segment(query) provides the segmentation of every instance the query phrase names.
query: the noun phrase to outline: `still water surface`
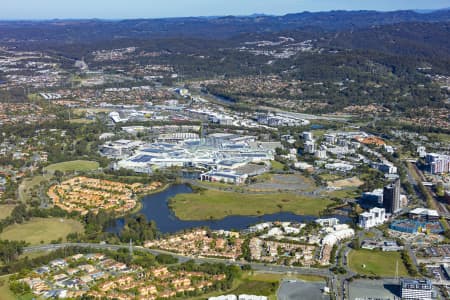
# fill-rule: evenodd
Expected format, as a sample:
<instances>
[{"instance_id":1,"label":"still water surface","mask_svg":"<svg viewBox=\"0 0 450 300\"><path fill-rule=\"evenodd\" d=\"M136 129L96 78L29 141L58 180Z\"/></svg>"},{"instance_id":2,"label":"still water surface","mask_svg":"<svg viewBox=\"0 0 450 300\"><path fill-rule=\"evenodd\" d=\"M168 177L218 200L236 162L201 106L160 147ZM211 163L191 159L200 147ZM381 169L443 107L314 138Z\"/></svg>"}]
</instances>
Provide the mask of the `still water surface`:
<instances>
[{"instance_id":1,"label":"still water surface","mask_svg":"<svg viewBox=\"0 0 450 300\"><path fill-rule=\"evenodd\" d=\"M283 212L259 216L229 216L219 220L187 221L181 220L175 216L173 212L168 205L169 199L181 193L192 193L192 189L188 185L182 184L177 184L169 187L165 190L161 192L146 196L142 200L143 207L138 213L144 214L148 220L152 220L156 222L158 229L163 233L172 233L187 229L205 226L215 230L223 229L228 230L234 229L241 230L257 223L269 221L288 221L303 222L315 220L318 217L303 215L298 215L287 212ZM113 232L118 232L124 227L124 218L119 218L114 226L107 230ZM329 217L335 217L341 220L341 222L346 222L349 220L346 216L337 215Z\"/></svg>"}]
</instances>

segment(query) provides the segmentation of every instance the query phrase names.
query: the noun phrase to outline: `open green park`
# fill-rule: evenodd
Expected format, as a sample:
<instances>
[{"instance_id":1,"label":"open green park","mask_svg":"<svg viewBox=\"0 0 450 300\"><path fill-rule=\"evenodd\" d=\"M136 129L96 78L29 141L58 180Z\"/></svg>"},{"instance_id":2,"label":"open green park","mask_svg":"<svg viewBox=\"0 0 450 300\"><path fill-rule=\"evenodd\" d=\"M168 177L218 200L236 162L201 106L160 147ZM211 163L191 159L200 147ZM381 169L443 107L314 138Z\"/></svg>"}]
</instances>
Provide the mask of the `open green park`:
<instances>
[{"instance_id":1,"label":"open green park","mask_svg":"<svg viewBox=\"0 0 450 300\"><path fill-rule=\"evenodd\" d=\"M230 215L260 215L277 213L281 211L304 215L312 215L316 216L330 204L334 202L325 197L312 197L288 193L272 193L256 194L233 192L229 192L214 190L202 190L202 191L190 194L179 194L170 200L170 206L177 217L183 220L194 220L221 219Z\"/></svg>"},{"instance_id":2,"label":"open green park","mask_svg":"<svg viewBox=\"0 0 450 300\"><path fill-rule=\"evenodd\" d=\"M396 274L396 265L398 261L398 276L408 276L408 272L404 264L399 252L385 252L378 250L368 250L362 249L360 250L353 250L349 253L348 260L350 269L358 274L371 276L394 277Z\"/></svg>"},{"instance_id":3,"label":"open green park","mask_svg":"<svg viewBox=\"0 0 450 300\"><path fill-rule=\"evenodd\" d=\"M40 298L36 298L36 296L31 293L28 293L24 295L15 295L11 290L9 284L9 279L11 275L7 275L3 276L0 276L0 300L25 300L42 299Z\"/></svg>"},{"instance_id":4,"label":"open green park","mask_svg":"<svg viewBox=\"0 0 450 300\"><path fill-rule=\"evenodd\" d=\"M0 205L0 220L4 219L10 215L15 206L16 205L10 204L4 204Z\"/></svg>"},{"instance_id":5,"label":"open green park","mask_svg":"<svg viewBox=\"0 0 450 300\"><path fill-rule=\"evenodd\" d=\"M56 171L66 172L73 171L85 171L94 170L98 168L99 168L99 163L94 161L80 160L73 160L75 161L70 161L52 164L44 168L44 171L51 173L53 173Z\"/></svg>"},{"instance_id":6,"label":"open green park","mask_svg":"<svg viewBox=\"0 0 450 300\"><path fill-rule=\"evenodd\" d=\"M9 279L10 275L6 275L8 276L0 276L0 300L15 300L18 298L17 297L9 288ZM32 297L28 298L31 299L32 299Z\"/></svg>"},{"instance_id":7,"label":"open green park","mask_svg":"<svg viewBox=\"0 0 450 300\"><path fill-rule=\"evenodd\" d=\"M83 232L83 225L78 221L70 219L52 218L34 218L22 224L16 224L6 227L0 235L0 239L7 240L22 240L33 245L41 244L41 241L46 244L54 240L58 240L60 237L64 242L68 233Z\"/></svg>"},{"instance_id":8,"label":"open green park","mask_svg":"<svg viewBox=\"0 0 450 300\"><path fill-rule=\"evenodd\" d=\"M272 160L271 163L271 169L274 171L283 171L285 166L282 163L275 160Z\"/></svg>"}]
</instances>

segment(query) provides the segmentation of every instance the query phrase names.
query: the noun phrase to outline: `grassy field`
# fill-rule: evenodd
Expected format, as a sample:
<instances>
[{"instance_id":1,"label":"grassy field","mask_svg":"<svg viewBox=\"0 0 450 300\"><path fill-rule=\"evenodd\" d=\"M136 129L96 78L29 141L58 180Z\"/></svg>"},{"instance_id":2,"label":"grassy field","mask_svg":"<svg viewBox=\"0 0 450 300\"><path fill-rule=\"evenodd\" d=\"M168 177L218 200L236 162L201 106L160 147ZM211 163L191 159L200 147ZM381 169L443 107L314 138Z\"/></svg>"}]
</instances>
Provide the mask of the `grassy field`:
<instances>
[{"instance_id":1,"label":"grassy field","mask_svg":"<svg viewBox=\"0 0 450 300\"><path fill-rule=\"evenodd\" d=\"M339 188L354 187L358 187L364 184L364 182L358 178L356 177L351 177L353 178L339 179L341 180L331 181L327 182L327 185Z\"/></svg>"},{"instance_id":2,"label":"grassy field","mask_svg":"<svg viewBox=\"0 0 450 300\"><path fill-rule=\"evenodd\" d=\"M72 110L72 112L76 115L77 115L81 116L86 114L87 113L107 113L112 111L111 109L105 108L77 108Z\"/></svg>"},{"instance_id":3,"label":"grassy field","mask_svg":"<svg viewBox=\"0 0 450 300\"><path fill-rule=\"evenodd\" d=\"M241 283L236 289L230 292L231 293L237 295L244 294L248 294L268 296L270 300L271 299L276 299L276 292L278 288L279 282L273 282L253 280L246 280Z\"/></svg>"},{"instance_id":4,"label":"grassy field","mask_svg":"<svg viewBox=\"0 0 450 300\"><path fill-rule=\"evenodd\" d=\"M259 194L246 194L242 193L208 190L197 193L189 194L179 194L170 200L170 205L177 217L183 220L192 220L221 219L230 215L260 215L276 213L282 211L286 211L304 215L318 215L326 206L333 202L326 198L316 198L285 193Z\"/></svg>"},{"instance_id":5,"label":"grassy field","mask_svg":"<svg viewBox=\"0 0 450 300\"><path fill-rule=\"evenodd\" d=\"M36 299L36 297L31 294L32 293L26 295L17 297L9 288L8 279L9 281L9 275L5 276L0 276L0 300L27 300Z\"/></svg>"},{"instance_id":6,"label":"grassy field","mask_svg":"<svg viewBox=\"0 0 450 300\"><path fill-rule=\"evenodd\" d=\"M8 281L9 276L1 276L0 279L0 300L15 300L16 298L14 294L9 290Z\"/></svg>"},{"instance_id":7,"label":"grassy field","mask_svg":"<svg viewBox=\"0 0 450 300\"><path fill-rule=\"evenodd\" d=\"M248 278L254 280L265 281L269 282L280 281L283 279L294 279L312 282L318 282L325 281L325 278L320 276L312 275L307 275L295 274L289 275L277 273L264 273L254 272L256 273L251 272L253 273L249 273L243 278Z\"/></svg>"},{"instance_id":8,"label":"grassy field","mask_svg":"<svg viewBox=\"0 0 450 300\"><path fill-rule=\"evenodd\" d=\"M284 165L281 163L277 161L273 160L272 162L271 160L271 169L275 171L283 171L284 169Z\"/></svg>"},{"instance_id":9,"label":"grassy field","mask_svg":"<svg viewBox=\"0 0 450 300\"><path fill-rule=\"evenodd\" d=\"M65 239L68 234L74 232L83 232L83 227L81 223L77 221L69 219L51 218L35 218L23 224L16 224L6 227L0 235L0 239L17 240L24 240L33 245L39 244L42 240L45 243L49 243L53 240L57 240L59 238Z\"/></svg>"},{"instance_id":10,"label":"grassy field","mask_svg":"<svg viewBox=\"0 0 450 300\"><path fill-rule=\"evenodd\" d=\"M23 202L26 202L31 199L31 193L34 188L38 186L46 180L45 176L39 175L34 176L34 177L23 180L18 189L19 196L19 200Z\"/></svg>"},{"instance_id":11,"label":"grassy field","mask_svg":"<svg viewBox=\"0 0 450 300\"><path fill-rule=\"evenodd\" d=\"M16 205L3 204L5 205L0 205L0 220L1 220L7 217L11 214L12 211L15 206Z\"/></svg>"},{"instance_id":12,"label":"grassy field","mask_svg":"<svg viewBox=\"0 0 450 300\"><path fill-rule=\"evenodd\" d=\"M331 191L327 193L328 197L333 198L345 199L346 198L355 198L359 196L356 188L346 188L346 189Z\"/></svg>"},{"instance_id":13,"label":"grassy field","mask_svg":"<svg viewBox=\"0 0 450 300\"><path fill-rule=\"evenodd\" d=\"M449 134L439 133L427 133L426 136L433 138L445 143L450 143L450 136Z\"/></svg>"},{"instance_id":14,"label":"grassy field","mask_svg":"<svg viewBox=\"0 0 450 300\"><path fill-rule=\"evenodd\" d=\"M74 160L76 161L70 161L53 164L48 166L43 169L48 172L53 173L58 170L63 172L70 171L85 171L97 169L99 167L99 163L94 161L78 160Z\"/></svg>"},{"instance_id":15,"label":"grassy field","mask_svg":"<svg viewBox=\"0 0 450 300\"><path fill-rule=\"evenodd\" d=\"M342 175L326 173L322 173L324 174L317 175L323 180L326 181L330 181L339 180L343 178L343 176Z\"/></svg>"},{"instance_id":16,"label":"grassy field","mask_svg":"<svg viewBox=\"0 0 450 300\"><path fill-rule=\"evenodd\" d=\"M352 270L360 274L367 275L393 277L395 276L396 268L396 263L398 260L398 276L408 276L407 270L402 260L399 252L388 252L365 250L352 250L349 254L349 265Z\"/></svg>"},{"instance_id":17,"label":"grassy field","mask_svg":"<svg viewBox=\"0 0 450 300\"><path fill-rule=\"evenodd\" d=\"M44 251L38 250L40 251L36 251L23 253L19 256L19 259L26 259L24 258L28 257L28 259L32 259L48 255L51 251Z\"/></svg>"},{"instance_id":18,"label":"grassy field","mask_svg":"<svg viewBox=\"0 0 450 300\"><path fill-rule=\"evenodd\" d=\"M300 280L317 282L318 281L326 281L323 277L316 276L302 275L290 275L275 273L268 273L250 272L243 275L239 284L235 289L230 292L232 294L250 294L263 295L268 296L270 300L274 300L277 299L276 294L281 280L286 279L295 279Z\"/></svg>"},{"instance_id":19,"label":"grassy field","mask_svg":"<svg viewBox=\"0 0 450 300\"><path fill-rule=\"evenodd\" d=\"M200 296L196 296L185 299L194 300L203 300L208 298L225 294L233 294L237 292L253 289L253 292L248 294L256 294L258 291L261 296L263 291L265 293L269 296L269 300L276 300L276 290L278 286L280 279L286 276L282 274L275 275L277 274L262 273L244 272L240 278L236 278L233 282L232 287L227 291L216 291L204 294ZM271 282L274 282L276 285L275 291L273 288Z\"/></svg>"},{"instance_id":20,"label":"grassy field","mask_svg":"<svg viewBox=\"0 0 450 300\"><path fill-rule=\"evenodd\" d=\"M217 182L213 182L203 181L199 184L197 185L206 187L210 188L225 189L236 188L236 185L225 183Z\"/></svg>"},{"instance_id":21,"label":"grassy field","mask_svg":"<svg viewBox=\"0 0 450 300\"><path fill-rule=\"evenodd\" d=\"M77 118L69 120L70 123L75 124L90 124L94 123L94 121L89 119L81 118Z\"/></svg>"}]
</instances>

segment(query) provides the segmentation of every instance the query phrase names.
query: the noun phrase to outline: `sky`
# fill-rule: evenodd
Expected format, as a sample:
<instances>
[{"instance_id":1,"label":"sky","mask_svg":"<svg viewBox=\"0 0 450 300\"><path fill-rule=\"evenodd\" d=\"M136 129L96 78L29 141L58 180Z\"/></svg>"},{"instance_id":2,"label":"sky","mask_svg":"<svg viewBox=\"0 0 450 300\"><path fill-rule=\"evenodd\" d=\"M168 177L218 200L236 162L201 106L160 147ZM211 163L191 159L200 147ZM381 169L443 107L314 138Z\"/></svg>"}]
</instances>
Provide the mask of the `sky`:
<instances>
[{"instance_id":1,"label":"sky","mask_svg":"<svg viewBox=\"0 0 450 300\"><path fill-rule=\"evenodd\" d=\"M450 7L450 0L326 0L0 0L0 19L78 19L91 18L114 19L150 18L193 16L248 15L258 13L277 15L306 11L353 10L374 10L385 11L407 9L437 9Z\"/></svg>"}]
</instances>

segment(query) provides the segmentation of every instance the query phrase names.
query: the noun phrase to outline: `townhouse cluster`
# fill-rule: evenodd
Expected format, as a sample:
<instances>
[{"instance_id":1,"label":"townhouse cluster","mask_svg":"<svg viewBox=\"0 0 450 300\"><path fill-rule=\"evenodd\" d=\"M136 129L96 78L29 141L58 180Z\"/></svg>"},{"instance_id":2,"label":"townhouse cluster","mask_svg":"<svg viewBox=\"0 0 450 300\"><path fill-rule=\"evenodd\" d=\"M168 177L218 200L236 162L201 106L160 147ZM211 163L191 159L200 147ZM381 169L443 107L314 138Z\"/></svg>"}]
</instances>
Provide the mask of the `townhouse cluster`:
<instances>
[{"instance_id":1,"label":"townhouse cluster","mask_svg":"<svg viewBox=\"0 0 450 300\"><path fill-rule=\"evenodd\" d=\"M173 252L188 256L218 257L235 260L242 255L242 246L244 241L238 232L234 232L221 230L212 232L201 229L197 229L190 232L173 235L166 239L147 241L143 247L160 249Z\"/></svg>"},{"instance_id":2,"label":"townhouse cluster","mask_svg":"<svg viewBox=\"0 0 450 300\"><path fill-rule=\"evenodd\" d=\"M314 222L318 225L313 226L301 223L287 222L270 222L258 224L247 229L245 233L254 235L250 240L249 246L252 260L290 265L312 266L317 264L326 265L330 263L331 252L334 245L345 239L350 238L354 236L354 230L350 228L347 224L339 224L339 220L335 218L318 219Z\"/></svg>"},{"instance_id":3,"label":"townhouse cluster","mask_svg":"<svg viewBox=\"0 0 450 300\"><path fill-rule=\"evenodd\" d=\"M292 242L283 242L266 240L258 238L252 238L249 245L252 260L264 262L291 265L312 266L315 262L315 251L317 247L314 245L309 245L299 244Z\"/></svg>"},{"instance_id":4,"label":"townhouse cluster","mask_svg":"<svg viewBox=\"0 0 450 300\"><path fill-rule=\"evenodd\" d=\"M20 281L28 285L34 295L46 298L72 298L87 297L129 300L141 299L150 300L171 298L189 293L202 293L215 284L226 279L226 274L210 274L203 272L193 272L181 270L171 270L164 266L145 268L135 265L126 265L99 253L77 254L64 259L55 259L48 264L37 268Z\"/></svg>"},{"instance_id":5,"label":"townhouse cluster","mask_svg":"<svg viewBox=\"0 0 450 300\"><path fill-rule=\"evenodd\" d=\"M136 207L137 203L136 195L156 190L163 185L159 182L154 182L145 186L141 183L127 184L124 183L78 176L62 182L62 183L51 186L48 191L48 195L55 205L69 212L76 211L83 215L90 211L97 212L101 209L106 210L112 210L121 213L129 211Z\"/></svg>"}]
</instances>

